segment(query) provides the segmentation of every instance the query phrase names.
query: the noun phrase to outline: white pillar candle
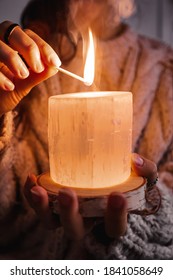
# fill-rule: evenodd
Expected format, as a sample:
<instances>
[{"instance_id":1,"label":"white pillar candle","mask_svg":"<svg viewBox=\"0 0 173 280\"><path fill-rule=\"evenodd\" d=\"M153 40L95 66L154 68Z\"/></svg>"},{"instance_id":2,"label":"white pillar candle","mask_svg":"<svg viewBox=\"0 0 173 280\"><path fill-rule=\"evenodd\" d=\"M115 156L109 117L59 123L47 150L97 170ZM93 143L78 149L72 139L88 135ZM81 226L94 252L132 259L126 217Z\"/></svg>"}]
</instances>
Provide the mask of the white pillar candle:
<instances>
[{"instance_id":1,"label":"white pillar candle","mask_svg":"<svg viewBox=\"0 0 173 280\"><path fill-rule=\"evenodd\" d=\"M49 111L48 134L49 147L50 175L52 180L63 186L86 188L103 188L122 183L130 176L131 170L131 165L130 161L131 153L132 131L132 94L129 92L120 92L90 92L66 94L49 97Z\"/></svg>"}]
</instances>

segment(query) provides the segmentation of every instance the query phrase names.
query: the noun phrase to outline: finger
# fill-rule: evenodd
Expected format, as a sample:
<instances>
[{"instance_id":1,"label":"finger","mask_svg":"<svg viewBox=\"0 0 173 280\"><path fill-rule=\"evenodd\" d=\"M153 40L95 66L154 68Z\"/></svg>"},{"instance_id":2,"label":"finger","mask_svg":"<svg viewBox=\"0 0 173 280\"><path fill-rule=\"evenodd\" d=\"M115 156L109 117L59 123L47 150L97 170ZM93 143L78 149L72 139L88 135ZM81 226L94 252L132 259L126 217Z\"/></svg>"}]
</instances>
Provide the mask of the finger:
<instances>
[{"instance_id":1,"label":"finger","mask_svg":"<svg viewBox=\"0 0 173 280\"><path fill-rule=\"evenodd\" d=\"M105 216L105 230L108 237L113 238L118 238L123 235L124 235L126 230L127 224L127 202L123 195L119 193L112 193L108 198L108 202L106 211Z\"/></svg>"},{"instance_id":2,"label":"finger","mask_svg":"<svg viewBox=\"0 0 173 280\"><path fill-rule=\"evenodd\" d=\"M1 94L1 101L3 100L3 102L1 102L0 110L0 116L15 108L18 103L20 102L23 97L27 95L34 86L45 80L53 75L57 73L58 70L55 68L51 67L46 69L41 73L37 74L33 72L31 73L30 73L29 77L24 80L14 79L13 81L15 86L15 90L13 91L2 91Z\"/></svg>"},{"instance_id":3,"label":"finger","mask_svg":"<svg viewBox=\"0 0 173 280\"><path fill-rule=\"evenodd\" d=\"M14 77L14 75L11 71L7 66L8 65L3 64L5 63L0 62L0 72L2 72L6 77L12 81L13 81Z\"/></svg>"},{"instance_id":4,"label":"finger","mask_svg":"<svg viewBox=\"0 0 173 280\"><path fill-rule=\"evenodd\" d=\"M33 174L29 174L27 178L26 182L24 186L24 192L25 196L30 204L31 206L32 204L31 189L35 186L37 185L37 179L35 175Z\"/></svg>"},{"instance_id":5,"label":"finger","mask_svg":"<svg viewBox=\"0 0 173 280\"><path fill-rule=\"evenodd\" d=\"M29 72L25 64L19 55L17 51L13 50L11 47L7 46L4 42L0 41L0 61L4 63L10 70L14 75L21 79L25 79L29 74Z\"/></svg>"},{"instance_id":6,"label":"finger","mask_svg":"<svg viewBox=\"0 0 173 280\"><path fill-rule=\"evenodd\" d=\"M8 76L4 76L6 75L2 72L0 72L0 89L7 91L11 91L14 90L14 85L11 80L6 77ZM2 69L0 70L2 71Z\"/></svg>"},{"instance_id":7,"label":"finger","mask_svg":"<svg viewBox=\"0 0 173 280\"><path fill-rule=\"evenodd\" d=\"M2 40L3 42L4 38L5 33L9 26L13 24L13 22L9 21L4 21L0 23L0 40Z\"/></svg>"},{"instance_id":8,"label":"finger","mask_svg":"<svg viewBox=\"0 0 173 280\"><path fill-rule=\"evenodd\" d=\"M24 31L28 34L30 38L32 38L38 46L41 54L41 57L45 65L46 64L48 66L60 67L61 63L61 62L57 54L56 53L49 44L48 44L35 33L32 30L28 29Z\"/></svg>"},{"instance_id":9,"label":"finger","mask_svg":"<svg viewBox=\"0 0 173 280\"><path fill-rule=\"evenodd\" d=\"M54 67L45 67L44 71L40 73L37 73L30 71L30 75L25 80L21 80L15 79L14 84L15 82L15 87L16 91L20 98L21 99L30 92L31 89L38 84L52 76L56 74L59 71Z\"/></svg>"},{"instance_id":10,"label":"finger","mask_svg":"<svg viewBox=\"0 0 173 280\"><path fill-rule=\"evenodd\" d=\"M133 153L131 159L132 157L132 168L135 173L140 176L146 177L148 182L151 182L157 178L158 174L157 169L157 165L153 162L135 153Z\"/></svg>"},{"instance_id":11,"label":"finger","mask_svg":"<svg viewBox=\"0 0 173 280\"><path fill-rule=\"evenodd\" d=\"M28 176L24 189L24 193L30 205L35 211L43 224L48 228L55 228L60 225L59 219L58 215L53 215L51 210L49 206L49 199L46 190L41 187L37 185L37 177L32 174Z\"/></svg>"},{"instance_id":12,"label":"finger","mask_svg":"<svg viewBox=\"0 0 173 280\"><path fill-rule=\"evenodd\" d=\"M44 66L41 60L40 51L36 43L19 27L17 27L13 32L11 35L9 39L10 45L13 49L17 50L22 56L26 62L27 64L34 72L39 73L43 71L44 70Z\"/></svg>"},{"instance_id":13,"label":"finger","mask_svg":"<svg viewBox=\"0 0 173 280\"><path fill-rule=\"evenodd\" d=\"M84 234L84 226L82 218L79 212L78 205L78 199L75 193L70 189L62 189L59 191L59 195L60 215L60 219L67 237L71 240L80 240L83 238Z\"/></svg>"},{"instance_id":14,"label":"finger","mask_svg":"<svg viewBox=\"0 0 173 280\"><path fill-rule=\"evenodd\" d=\"M18 52L24 59L26 63L34 72L39 73L43 71L44 70L44 66L41 60L40 52L38 47L34 41L22 30L20 26L16 26L11 33L8 38L9 44L11 48L12 49ZM0 36L1 40L4 40L4 35L7 29L12 23L8 21L6 21L0 24L1 28Z\"/></svg>"}]
</instances>

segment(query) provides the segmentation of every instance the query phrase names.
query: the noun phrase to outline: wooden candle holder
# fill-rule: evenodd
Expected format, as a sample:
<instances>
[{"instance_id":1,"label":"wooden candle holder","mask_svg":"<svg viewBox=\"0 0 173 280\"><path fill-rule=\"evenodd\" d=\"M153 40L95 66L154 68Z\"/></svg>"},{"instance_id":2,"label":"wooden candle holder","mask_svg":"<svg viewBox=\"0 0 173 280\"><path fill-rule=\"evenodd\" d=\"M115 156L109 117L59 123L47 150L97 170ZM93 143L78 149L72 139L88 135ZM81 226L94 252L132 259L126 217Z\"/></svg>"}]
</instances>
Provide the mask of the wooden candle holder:
<instances>
[{"instance_id":1,"label":"wooden candle holder","mask_svg":"<svg viewBox=\"0 0 173 280\"><path fill-rule=\"evenodd\" d=\"M131 176L124 182L120 184L114 186L102 188L91 188L69 187L74 190L77 194L79 201L79 209L83 217L101 217L104 215L104 211L106 207L108 195L113 192L119 192L123 193L127 200L128 208L128 212L137 209L142 209L145 204L145 197L146 179L142 177L136 176L135 174L131 174ZM42 174L38 176L37 181L38 185L42 186L48 193L50 202L55 213L59 213L58 193L60 189L65 188L70 188L67 186L63 186L53 181L50 176L49 172Z\"/></svg>"}]
</instances>

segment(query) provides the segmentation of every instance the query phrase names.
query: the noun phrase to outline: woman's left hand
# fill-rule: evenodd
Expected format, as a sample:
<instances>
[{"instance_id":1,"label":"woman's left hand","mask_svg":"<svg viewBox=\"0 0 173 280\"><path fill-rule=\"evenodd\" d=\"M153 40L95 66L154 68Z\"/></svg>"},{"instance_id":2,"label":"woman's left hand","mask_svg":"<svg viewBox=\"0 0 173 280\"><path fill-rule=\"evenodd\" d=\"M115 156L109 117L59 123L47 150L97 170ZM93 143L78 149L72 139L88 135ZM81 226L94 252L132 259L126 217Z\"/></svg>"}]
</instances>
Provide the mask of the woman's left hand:
<instances>
[{"instance_id":1,"label":"woman's left hand","mask_svg":"<svg viewBox=\"0 0 173 280\"><path fill-rule=\"evenodd\" d=\"M27 179L25 186L25 194L28 201L32 207L33 207L43 223L47 226L51 228L55 227L61 224L64 228L67 237L71 240L82 240L86 233L86 230L88 230L88 225L87 218L83 219L79 212L78 198L75 192L68 188L62 188L59 192L59 196L60 212L59 216L55 217L50 210L49 205L48 196L46 190L36 184L36 177L33 175L29 175ZM127 202L122 193L111 193L108 198L107 208L106 209L104 219L104 224L105 232L108 238L116 238L116 239L125 234L127 225ZM146 177L151 183L157 176L157 167L153 162L142 157L137 154L132 154L132 168L137 174L137 175Z\"/></svg>"}]
</instances>

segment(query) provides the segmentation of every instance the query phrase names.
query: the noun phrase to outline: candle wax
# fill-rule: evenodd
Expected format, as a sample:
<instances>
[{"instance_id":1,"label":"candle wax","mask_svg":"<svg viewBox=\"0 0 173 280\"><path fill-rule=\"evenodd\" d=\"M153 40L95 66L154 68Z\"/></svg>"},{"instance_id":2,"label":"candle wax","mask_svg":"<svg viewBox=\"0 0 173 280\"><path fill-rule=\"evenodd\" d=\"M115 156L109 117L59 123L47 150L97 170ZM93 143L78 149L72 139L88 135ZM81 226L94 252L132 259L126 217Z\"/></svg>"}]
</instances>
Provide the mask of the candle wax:
<instances>
[{"instance_id":1,"label":"candle wax","mask_svg":"<svg viewBox=\"0 0 173 280\"><path fill-rule=\"evenodd\" d=\"M76 93L53 96L49 98L49 113L48 134L49 146L50 176L54 181L61 185L72 187L87 188L103 188L115 185L125 181L130 176L131 170L131 164L132 120L132 94L129 92L85 92L83 93Z\"/></svg>"}]
</instances>

